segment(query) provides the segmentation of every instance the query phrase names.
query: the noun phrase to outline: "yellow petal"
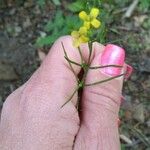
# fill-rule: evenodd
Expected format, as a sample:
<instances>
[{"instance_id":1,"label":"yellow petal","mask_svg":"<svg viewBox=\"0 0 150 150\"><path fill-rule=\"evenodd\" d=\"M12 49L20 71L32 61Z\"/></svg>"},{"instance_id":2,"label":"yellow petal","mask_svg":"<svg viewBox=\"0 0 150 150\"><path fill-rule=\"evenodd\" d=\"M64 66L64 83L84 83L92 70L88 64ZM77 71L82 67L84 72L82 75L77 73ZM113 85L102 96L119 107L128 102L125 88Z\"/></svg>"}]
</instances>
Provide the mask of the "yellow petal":
<instances>
[{"instance_id":1,"label":"yellow petal","mask_svg":"<svg viewBox=\"0 0 150 150\"><path fill-rule=\"evenodd\" d=\"M77 39L73 41L73 46L78 47L79 47L81 43L79 39Z\"/></svg>"},{"instance_id":2,"label":"yellow petal","mask_svg":"<svg viewBox=\"0 0 150 150\"><path fill-rule=\"evenodd\" d=\"M81 11L79 14L79 18L83 20L84 21L88 19L88 16L86 12L85 11Z\"/></svg>"},{"instance_id":3,"label":"yellow petal","mask_svg":"<svg viewBox=\"0 0 150 150\"><path fill-rule=\"evenodd\" d=\"M81 43L85 43L89 41L89 38L87 36L83 36L83 34L79 39L79 40Z\"/></svg>"},{"instance_id":4,"label":"yellow petal","mask_svg":"<svg viewBox=\"0 0 150 150\"><path fill-rule=\"evenodd\" d=\"M99 15L99 9L95 8L92 8L90 12L90 17L95 18Z\"/></svg>"},{"instance_id":5,"label":"yellow petal","mask_svg":"<svg viewBox=\"0 0 150 150\"><path fill-rule=\"evenodd\" d=\"M81 26L83 27L80 27L79 32L79 34L87 34L87 28L85 26Z\"/></svg>"},{"instance_id":6,"label":"yellow petal","mask_svg":"<svg viewBox=\"0 0 150 150\"><path fill-rule=\"evenodd\" d=\"M71 36L74 38L78 38L79 36L79 32L77 31L72 31Z\"/></svg>"},{"instance_id":7,"label":"yellow petal","mask_svg":"<svg viewBox=\"0 0 150 150\"><path fill-rule=\"evenodd\" d=\"M99 28L101 24L101 22L99 20L95 19L94 18L91 22L92 26L96 28Z\"/></svg>"},{"instance_id":8,"label":"yellow petal","mask_svg":"<svg viewBox=\"0 0 150 150\"><path fill-rule=\"evenodd\" d=\"M85 21L84 24L84 26L88 29L86 30L90 29L90 22L89 21Z\"/></svg>"}]
</instances>

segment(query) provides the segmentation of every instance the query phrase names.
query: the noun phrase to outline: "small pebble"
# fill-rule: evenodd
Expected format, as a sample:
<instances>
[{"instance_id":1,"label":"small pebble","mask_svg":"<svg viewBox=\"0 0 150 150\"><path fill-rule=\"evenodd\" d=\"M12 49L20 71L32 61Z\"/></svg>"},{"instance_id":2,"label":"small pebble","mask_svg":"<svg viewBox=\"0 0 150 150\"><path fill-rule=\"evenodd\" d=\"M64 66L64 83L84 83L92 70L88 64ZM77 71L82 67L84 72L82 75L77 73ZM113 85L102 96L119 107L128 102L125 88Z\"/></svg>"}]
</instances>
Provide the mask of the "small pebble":
<instances>
[{"instance_id":1,"label":"small pebble","mask_svg":"<svg viewBox=\"0 0 150 150\"><path fill-rule=\"evenodd\" d=\"M20 26L16 26L15 28L15 32L18 33L19 33L23 30L22 29Z\"/></svg>"},{"instance_id":2,"label":"small pebble","mask_svg":"<svg viewBox=\"0 0 150 150\"><path fill-rule=\"evenodd\" d=\"M23 22L23 28L25 28L25 29L31 26L32 24L30 20L30 18L27 18L25 22Z\"/></svg>"},{"instance_id":3,"label":"small pebble","mask_svg":"<svg viewBox=\"0 0 150 150\"><path fill-rule=\"evenodd\" d=\"M12 9L11 9L9 13L10 15L14 15L16 13L16 9L14 8Z\"/></svg>"},{"instance_id":4,"label":"small pebble","mask_svg":"<svg viewBox=\"0 0 150 150\"><path fill-rule=\"evenodd\" d=\"M149 119L146 123L149 128L150 126L150 121Z\"/></svg>"}]
</instances>

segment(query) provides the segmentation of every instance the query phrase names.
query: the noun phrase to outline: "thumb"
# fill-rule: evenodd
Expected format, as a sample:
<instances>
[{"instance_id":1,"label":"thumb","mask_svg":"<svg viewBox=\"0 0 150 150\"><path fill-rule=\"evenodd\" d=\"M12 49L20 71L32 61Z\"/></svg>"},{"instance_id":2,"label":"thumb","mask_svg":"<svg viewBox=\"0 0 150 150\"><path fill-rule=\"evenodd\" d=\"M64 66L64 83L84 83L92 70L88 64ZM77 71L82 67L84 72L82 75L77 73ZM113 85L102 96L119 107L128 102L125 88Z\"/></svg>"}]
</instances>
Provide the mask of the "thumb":
<instances>
[{"instance_id":1,"label":"thumb","mask_svg":"<svg viewBox=\"0 0 150 150\"><path fill-rule=\"evenodd\" d=\"M110 81L105 82L101 84L98 84L90 86L86 86L83 92L83 97L81 107L82 108L81 115L81 126L76 140L75 149L80 150L80 149L85 150L83 149L89 150L93 149L110 150L108 149L115 150L119 150L119 141L118 126L117 122L120 103L121 94L123 81L123 77L119 77ZM123 49L115 45L109 44L104 48L100 50L100 54L95 57L90 65L92 66L117 65L124 66L125 53ZM86 80L86 85L94 82L103 80L119 75L123 72L123 68L107 67L108 68L89 70ZM84 145L83 143L84 140Z\"/></svg>"},{"instance_id":2,"label":"thumb","mask_svg":"<svg viewBox=\"0 0 150 150\"><path fill-rule=\"evenodd\" d=\"M63 108L61 110L61 106L66 102L77 86L75 76L70 68L68 63L65 59L62 44L63 43L69 58L80 64L80 56L76 48L72 47L72 39L69 35L58 39L52 47L49 53L44 61L40 67L33 75L25 85L11 94L7 99L4 104L2 111L0 126L0 149L31 150L47 150L51 149L55 150L62 149L68 150L72 149L72 144L73 146L75 136L79 128L79 120L78 113L75 107L77 99L77 91L71 101ZM80 67L76 66L73 66L76 75L80 72Z\"/></svg>"}]
</instances>

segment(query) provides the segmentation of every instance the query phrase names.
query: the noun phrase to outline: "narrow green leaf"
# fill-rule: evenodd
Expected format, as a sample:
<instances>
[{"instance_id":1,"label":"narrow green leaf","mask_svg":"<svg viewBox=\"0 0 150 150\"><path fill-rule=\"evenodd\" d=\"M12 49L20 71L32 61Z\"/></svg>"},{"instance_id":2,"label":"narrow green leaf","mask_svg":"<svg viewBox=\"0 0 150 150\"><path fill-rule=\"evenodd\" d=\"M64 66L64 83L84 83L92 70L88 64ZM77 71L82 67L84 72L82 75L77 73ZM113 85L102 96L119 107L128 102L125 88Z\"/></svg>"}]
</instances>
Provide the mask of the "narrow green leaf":
<instances>
[{"instance_id":1,"label":"narrow green leaf","mask_svg":"<svg viewBox=\"0 0 150 150\"><path fill-rule=\"evenodd\" d=\"M68 5L68 9L73 12L78 12L82 10L84 10L85 6L85 2L80 0L77 1Z\"/></svg>"},{"instance_id":2,"label":"narrow green leaf","mask_svg":"<svg viewBox=\"0 0 150 150\"><path fill-rule=\"evenodd\" d=\"M60 0L52 0L55 5L57 6L61 5Z\"/></svg>"}]
</instances>

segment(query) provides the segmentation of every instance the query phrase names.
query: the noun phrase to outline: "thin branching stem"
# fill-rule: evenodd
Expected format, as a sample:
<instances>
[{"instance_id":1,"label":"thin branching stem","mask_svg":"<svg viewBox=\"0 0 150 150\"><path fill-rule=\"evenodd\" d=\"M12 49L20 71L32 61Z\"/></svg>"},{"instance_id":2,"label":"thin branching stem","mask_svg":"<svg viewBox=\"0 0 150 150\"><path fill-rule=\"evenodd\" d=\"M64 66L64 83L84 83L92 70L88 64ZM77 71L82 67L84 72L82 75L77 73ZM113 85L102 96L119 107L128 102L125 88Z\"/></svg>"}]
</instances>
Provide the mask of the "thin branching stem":
<instances>
[{"instance_id":1,"label":"thin branching stem","mask_svg":"<svg viewBox=\"0 0 150 150\"><path fill-rule=\"evenodd\" d=\"M71 62L68 61L70 67L76 79L77 83L78 83L79 80L75 72L71 63ZM65 54L65 58L69 59L66 51L64 46L63 42L61 42L64 53Z\"/></svg>"},{"instance_id":2,"label":"thin branching stem","mask_svg":"<svg viewBox=\"0 0 150 150\"><path fill-rule=\"evenodd\" d=\"M91 86L95 85L109 81L120 77L126 74L120 74L120 75L108 78L108 79L103 80L91 83L83 85L86 86Z\"/></svg>"},{"instance_id":3,"label":"thin branching stem","mask_svg":"<svg viewBox=\"0 0 150 150\"><path fill-rule=\"evenodd\" d=\"M81 50L79 46L78 49L80 56L82 65L84 62L83 56Z\"/></svg>"},{"instance_id":4,"label":"thin branching stem","mask_svg":"<svg viewBox=\"0 0 150 150\"><path fill-rule=\"evenodd\" d=\"M90 64L91 54L92 56L92 49L93 43L92 42L88 42L89 50L89 51L88 64Z\"/></svg>"},{"instance_id":5,"label":"thin branching stem","mask_svg":"<svg viewBox=\"0 0 150 150\"><path fill-rule=\"evenodd\" d=\"M111 67L122 68L124 66L116 65L107 65L103 66L97 66L89 67L89 69L97 69L102 68Z\"/></svg>"},{"instance_id":6,"label":"thin branching stem","mask_svg":"<svg viewBox=\"0 0 150 150\"><path fill-rule=\"evenodd\" d=\"M67 57L65 55L65 59L69 62L75 65L82 67L82 65L78 63L77 63L74 61L73 61Z\"/></svg>"},{"instance_id":7,"label":"thin branching stem","mask_svg":"<svg viewBox=\"0 0 150 150\"><path fill-rule=\"evenodd\" d=\"M71 100L75 94L79 89L81 87L77 87L74 91L70 97L61 107L61 108L67 104L67 103L71 101Z\"/></svg>"}]
</instances>

